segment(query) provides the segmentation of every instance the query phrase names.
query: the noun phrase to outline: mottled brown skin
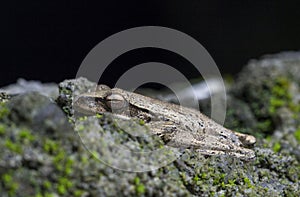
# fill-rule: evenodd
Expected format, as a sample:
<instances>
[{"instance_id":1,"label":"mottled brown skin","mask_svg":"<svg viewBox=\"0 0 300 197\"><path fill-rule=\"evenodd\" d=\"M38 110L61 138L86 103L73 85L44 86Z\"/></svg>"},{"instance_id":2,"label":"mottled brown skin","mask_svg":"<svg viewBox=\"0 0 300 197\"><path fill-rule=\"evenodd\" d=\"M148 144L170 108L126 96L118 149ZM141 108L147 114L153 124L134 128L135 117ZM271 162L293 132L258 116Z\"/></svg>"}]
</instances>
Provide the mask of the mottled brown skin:
<instances>
[{"instance_id":1,"label":"mottled brown skin","mask_svg":"<svg viewBox=\"0 0 300 197\"><path fill-rule=\"evenodd\" d=\"M146 125L149 127L152 133L160 136L168 146L179 147L192 148L203 154L210 155L228 155L245 160L250 160L256 157L253 150L246 148L254 144L257 140L252 136L235 132L225 128L196 110L165 102L131 92L116 88L111 89L104 85L100 85L94 92L82 94L78 97L74 103L74 109L86 114L91 114L109 112L125 118L135 117L144 120Z\"/></svg>"}]
</instances>

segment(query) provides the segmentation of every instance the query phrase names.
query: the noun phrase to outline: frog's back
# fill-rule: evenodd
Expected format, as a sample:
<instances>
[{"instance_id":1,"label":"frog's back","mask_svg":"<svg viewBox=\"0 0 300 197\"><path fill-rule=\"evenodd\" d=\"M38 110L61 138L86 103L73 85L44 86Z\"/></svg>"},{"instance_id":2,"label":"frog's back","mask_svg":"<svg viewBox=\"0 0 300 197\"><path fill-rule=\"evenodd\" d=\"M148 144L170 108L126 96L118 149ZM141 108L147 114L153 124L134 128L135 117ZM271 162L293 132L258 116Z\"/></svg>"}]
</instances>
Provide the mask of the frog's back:
<instances>
[{"instance_id":1,"label":"frog's back","mask_svg":"<svg viewBox=\"0 0 300 197\"><path fill-rule=\"evenodd\" d=\"M142 109L144 109L150 111L151 113L160 115L173 120L175 119L183 122L190 121L200 121L198 120L206 121L210 119L201 113L201 112L194 109L185 107L171 103L170 103L145 96L135 93L116 88L114 88L113 91L115 93L121 94L124 98L132 104Z\"/></svg>"}]
</instances>

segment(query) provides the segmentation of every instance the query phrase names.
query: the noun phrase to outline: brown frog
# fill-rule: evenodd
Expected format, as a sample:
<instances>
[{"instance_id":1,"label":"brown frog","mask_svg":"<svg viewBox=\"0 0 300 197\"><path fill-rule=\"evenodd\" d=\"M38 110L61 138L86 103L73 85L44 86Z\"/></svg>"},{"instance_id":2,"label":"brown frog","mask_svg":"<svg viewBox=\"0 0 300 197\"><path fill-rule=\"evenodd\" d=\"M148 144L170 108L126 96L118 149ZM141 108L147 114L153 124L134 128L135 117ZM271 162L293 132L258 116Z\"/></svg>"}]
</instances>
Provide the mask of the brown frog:
<instances>
[{"instance_id":1,"label":"brown frog","mask_svg":"<svg viewBox=\"0 0 300 197\"><path fill-rule=\"evenodd\" d=\"M85 114L108 113L112 113L120 117L127 119L134 117L143 120L153 134L160 136L167 145L174 147L192 148L201 153L207 155L227 155L246 160L250 160L255 158L255 152L247 147L251 147L257 141L253 136L232 131L223 127L197 110L170 103L165 102L148 97L135 93L116 88L112 89L105 85L99 85L95 91L79 95L75 100L73 105L75 110Z\"/></svg>"}]
</instances>

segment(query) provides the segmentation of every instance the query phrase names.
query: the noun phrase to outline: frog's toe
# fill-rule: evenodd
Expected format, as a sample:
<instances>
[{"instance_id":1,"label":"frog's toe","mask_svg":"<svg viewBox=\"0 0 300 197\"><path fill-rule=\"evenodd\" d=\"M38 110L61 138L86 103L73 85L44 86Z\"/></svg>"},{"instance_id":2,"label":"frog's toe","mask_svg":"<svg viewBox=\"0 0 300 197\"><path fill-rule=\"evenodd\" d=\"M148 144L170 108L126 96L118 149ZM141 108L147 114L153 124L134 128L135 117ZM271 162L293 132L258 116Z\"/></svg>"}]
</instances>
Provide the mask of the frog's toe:
<instances>
[{"instance_id":1,"label":"frog's toe","mask_svg":"<svg viewBox=\"0 0 300 197\"><path fill-rule=\"evenodd\" d=\"M256 138L253 136L247 134L237 133L239 132L234 132L234 134L238 137L241 142L242 142L243 146L251 146L255 144L256 142Z\"/></svg>"}]
</instances>

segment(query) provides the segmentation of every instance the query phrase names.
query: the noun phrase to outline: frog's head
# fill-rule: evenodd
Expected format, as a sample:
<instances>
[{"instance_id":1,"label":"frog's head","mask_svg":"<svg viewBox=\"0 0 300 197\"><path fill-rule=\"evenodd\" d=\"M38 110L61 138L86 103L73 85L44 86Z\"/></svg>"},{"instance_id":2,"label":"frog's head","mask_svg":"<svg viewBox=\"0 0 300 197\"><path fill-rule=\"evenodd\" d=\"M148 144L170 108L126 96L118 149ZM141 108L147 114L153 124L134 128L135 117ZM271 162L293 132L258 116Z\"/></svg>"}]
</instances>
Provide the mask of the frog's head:
<instances>
[{"instance_id":1,"label":"frog's head","mask_svg":"<svg viewBox=\"0 0 300 197\"><path fill-rule=\"evenodd\" d=\"M91 115L93 114L107 112L111 112L115 110L118 110L127 106L127 102L122 95L118 94L112 92L112 89L105 85L98 85L94 91L89 92L82 94L77 97L73 103L73 106L74 110L82 113Z\"/></svg>"}]
</instances>

